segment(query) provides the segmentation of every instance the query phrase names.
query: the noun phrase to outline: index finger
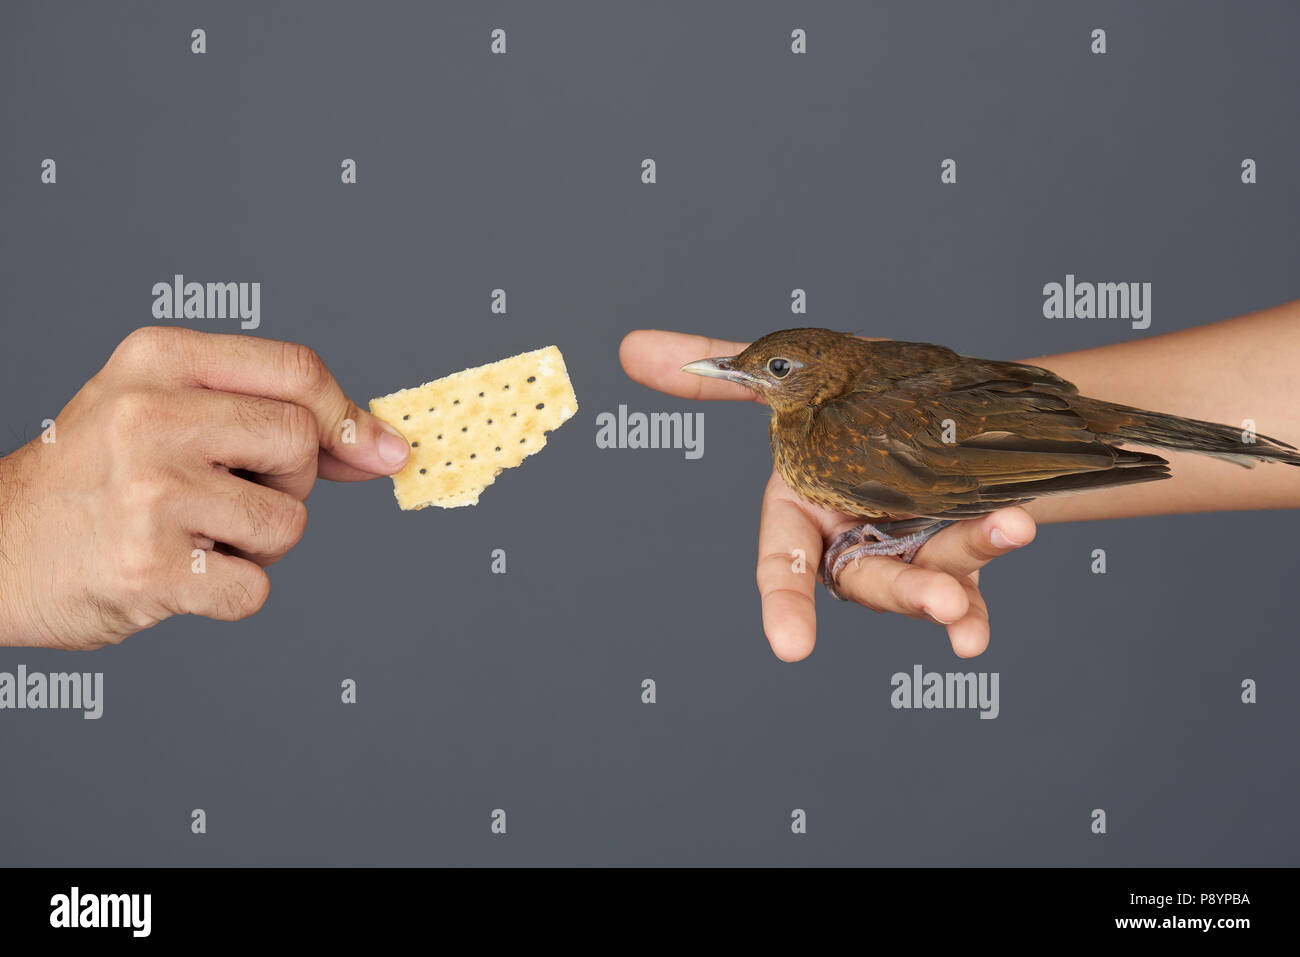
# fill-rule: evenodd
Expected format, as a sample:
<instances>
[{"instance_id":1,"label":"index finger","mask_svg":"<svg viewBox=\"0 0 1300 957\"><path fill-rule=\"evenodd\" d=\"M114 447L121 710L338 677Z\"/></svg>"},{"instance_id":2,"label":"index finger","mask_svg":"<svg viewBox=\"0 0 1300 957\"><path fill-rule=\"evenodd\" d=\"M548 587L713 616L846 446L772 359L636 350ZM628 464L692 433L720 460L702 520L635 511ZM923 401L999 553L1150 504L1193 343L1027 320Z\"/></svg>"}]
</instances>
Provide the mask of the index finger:
<instances>
[{"instance_id":1,"label":"index finger","mask_svg":"<svg viewBox=\"0 0 1300 957\"><path fill-rule=\"evenodd\" d=\"M312 413L316 421L320 446L334 462L331 469L322 462L321 474L326 478L355 479L392 474L400 469L410 456L409 443L396 428L363 411L345 395L321 358L309 347L296 343L231 334L217 334L172 327L150 327L133 334L140 337L139 353L145 362L182 376L190 384L224 392L263 397L302 406Z\"/></svg>"},{"instance_id":2,"label":"index finger","mask_svg":"<svg viewBox=\"0 0 1300 957\"><path fill-rule=\"evenodd\" d=\"M626 335L620 346L620 360L626 373L633 380L662 392L690 399L712 400L717 399L757 401L757 395L738 384L680 372L681 367L695 360L736 355L744 350L748 344L701 336L657 330L636 330Z\"/></svg>"}]
</instances>

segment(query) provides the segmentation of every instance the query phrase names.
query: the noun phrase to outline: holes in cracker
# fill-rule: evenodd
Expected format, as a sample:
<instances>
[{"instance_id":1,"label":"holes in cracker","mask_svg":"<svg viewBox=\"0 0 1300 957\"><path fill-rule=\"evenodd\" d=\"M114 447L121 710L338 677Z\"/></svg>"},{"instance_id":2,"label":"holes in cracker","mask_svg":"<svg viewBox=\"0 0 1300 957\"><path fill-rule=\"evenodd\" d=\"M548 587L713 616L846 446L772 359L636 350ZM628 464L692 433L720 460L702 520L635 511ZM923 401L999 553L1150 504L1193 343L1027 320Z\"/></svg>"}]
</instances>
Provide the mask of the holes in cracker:
<instances>
[{"instance_id":1,"label":"holes in cracker","mask_svg":"<svg viewBox=\"0 0 1300 957\"><path fill-rule=\"evenodd\" d=\"M417 473L410 489L401 491L403 507L460 504L481 484L490 484L493 478L547 444L555 424L569 400L556 405L562 395L554 390L554 370L536 365L518 365L512 370L495 376L484 369L476 382L474 377L455 385L444 381L427 389L428 394L413 396L414 401L391 410L406 435L412 468L406 474ZM421 399L430 402L423 407L428 419L421 430L411 428L420 418ZM443 472L457 472L435 480L440 449L444 463ZM479 401L475 417L467 415L476 397ZM503 394L499 401L487 401L494 390ZM469 391L457 395L451 389L467 387ZM428 501L417 504L414 496L427 496ZM495 465L480 461L495 457ZM518 446L519 451L509 455L509 448ZM522 390L524 396L508 397ZM472 442L469 433L478 429Z\"/></svg>"}]
</instances>

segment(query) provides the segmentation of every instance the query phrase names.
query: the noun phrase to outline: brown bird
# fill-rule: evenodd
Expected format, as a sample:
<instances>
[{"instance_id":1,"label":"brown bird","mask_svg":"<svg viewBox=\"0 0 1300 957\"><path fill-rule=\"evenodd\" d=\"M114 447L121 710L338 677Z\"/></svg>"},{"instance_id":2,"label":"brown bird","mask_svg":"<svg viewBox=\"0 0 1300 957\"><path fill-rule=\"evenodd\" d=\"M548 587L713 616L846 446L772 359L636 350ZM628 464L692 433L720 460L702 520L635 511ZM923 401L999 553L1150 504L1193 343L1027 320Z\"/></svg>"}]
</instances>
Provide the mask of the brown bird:
<instances>
[{"instance_id":1,"label":"brown bird","mask_svg":"<svg viewBox=\"0 0 1300 957\"><path fill-rule=\"evenodd\" d=\"M802 328L779 331L758 339L737 356L702 359L684 366L682 372L733 381L750 389L771 408L770 435L775 465L789 487L808 501L863 520L866 524L839 535L826 551L821 568L822 581L838 599L837 576L850 561L869 555L897 555L909 563L926 540L950 524L1045 496L1170 478L1169 463L1161 456L1119 447L1124 444L1197 452L1252 467L1256 460L1300 465L1300 455L1292 445L1261 435L1248 444L1238 428L1120 405L1080 395L1075 385L1044 369L1022 363L965 357L938 345L888 340L872 341L824 329Z\"/></svg>"}]
</instances>

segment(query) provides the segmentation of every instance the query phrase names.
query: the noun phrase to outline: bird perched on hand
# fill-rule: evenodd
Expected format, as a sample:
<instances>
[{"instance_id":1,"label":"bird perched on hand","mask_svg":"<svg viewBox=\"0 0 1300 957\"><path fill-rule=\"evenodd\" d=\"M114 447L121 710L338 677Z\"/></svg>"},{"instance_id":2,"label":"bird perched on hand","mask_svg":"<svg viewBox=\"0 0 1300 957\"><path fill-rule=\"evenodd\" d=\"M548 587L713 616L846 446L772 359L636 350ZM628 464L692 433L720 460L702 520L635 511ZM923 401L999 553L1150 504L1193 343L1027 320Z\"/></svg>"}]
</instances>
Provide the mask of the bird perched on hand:
<instances>
[{"instance_id":1,"label":"bird perched on hand","mask_svg":"<svg viewBox=\"0 0 1300 957\"><path fill-rule=\"evenodd\" d=\"M1249 445L1235 427L1124 406L1080 395L1074 385L1047 370L1027 364L967 357L935 344L865 339L824 329L799 327L762 336L737 356L700 359L683 367L684 372L736 382L750 389L771 408L770 435L775 465L788 486L806 500L862 520L866 524L842 533L824 553L822 583L838 598L837 578L847 563L868 555L897 555L908 563L929 537L953 523L1045 496L1170 478L1169 462L1157 455L1120 447L1134 445L1202 453L1252 467L1256 460L1300 465L1296 447L1262 435Z\"/></svg>"}]
</instances>

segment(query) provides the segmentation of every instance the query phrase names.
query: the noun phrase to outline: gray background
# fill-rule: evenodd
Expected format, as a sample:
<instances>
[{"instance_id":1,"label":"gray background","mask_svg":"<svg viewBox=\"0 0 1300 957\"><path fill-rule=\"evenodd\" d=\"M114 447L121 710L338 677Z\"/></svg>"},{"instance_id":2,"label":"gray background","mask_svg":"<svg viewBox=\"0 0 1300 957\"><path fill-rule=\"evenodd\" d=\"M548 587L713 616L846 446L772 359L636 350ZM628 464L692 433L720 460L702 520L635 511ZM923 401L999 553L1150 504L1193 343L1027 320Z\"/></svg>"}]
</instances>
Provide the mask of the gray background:
<instances>
[{"instance_id":1,"label":"gray background","mask_svg":"<svg viewBox=\"0 0 1300 957\"><path fill-rule=\"evenodd\" d=\"M0 649L0 669L104 671L106 714L97 723L68 712L0 712L0 862L19 865L142 864L1293 864L1297 862L1295 514L1218 515L1045 527L1033 547L997 562L983 578L995 629L989 653L963 666L939 628L818 598L819 647L803 664L780 664L763 638L753 574L758 501L770 465L763 414L749 404L707 407L705 455L595 448L597 412L694 408L631 383L615 359L624 332L649 325L744 339L791 324L790 289L809 290L808 323L942 344L1006 359L1090 346L1231 317L1299 296L1296 6L1284 4L528 3L7 3L0 7L0 435L7 450L36 435L133 327L150 323L151 284L172 277L263 282L263 335L311 343L358 400L554 341L570 365L581 409L522 470L505 474L474 509L399 513L389 483L316 487L306 539L272 571L272 596L260 616L236 625L178 618L97 654ZM891 710L889 676L913 666L1001 672L1001 716ZM1041 286L1065 276L1153 282L1154 325L1043 319ZM1261 681L1259 705L1238 703L1243 677ZM489 55L489 30L508 29L508 55ZM508 290L509 316L489 314L489 291ZM1239 184L1242 157L1259 161L1259 185ZM1092 548L1108 549L1110 574L1089 574ZM958 159L959 185L939 185L943 158ZM508 549L509 574L489 574L492 548ZM1089 833L1092 808L1109 811L1109 835ZM1109 54L1089 53L1090 30L1108 29ZM359 161L359 184L339 184L342 158ZM789 53L791 28L808 30L809 54ZM339 682L357 679L359 704L340 704ZM495 807L509 812L508 836L488 832ZM188 52L194 26L208 30L208 54ZM44 157L58 160L58 185L39 184ZM658 160L658 185L639 183L645 156ZM189 833L194 807L208 811L209 834ZM808 834L790 834L793 807L809 812ZM642 678L658 681L658 704L640 703Z\"/></svg>"}]
</instances>

